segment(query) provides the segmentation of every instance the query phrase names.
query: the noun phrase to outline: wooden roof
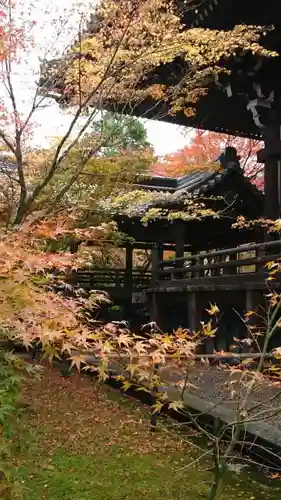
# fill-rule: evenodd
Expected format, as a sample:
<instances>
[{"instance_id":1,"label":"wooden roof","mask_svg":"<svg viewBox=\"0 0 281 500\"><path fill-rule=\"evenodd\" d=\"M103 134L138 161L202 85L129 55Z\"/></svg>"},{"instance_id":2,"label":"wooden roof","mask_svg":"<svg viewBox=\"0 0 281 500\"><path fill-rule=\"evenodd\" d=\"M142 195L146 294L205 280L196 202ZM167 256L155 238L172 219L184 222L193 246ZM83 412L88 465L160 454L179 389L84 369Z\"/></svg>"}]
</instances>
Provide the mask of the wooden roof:
<instances>
[{"instance_id":1,"label":"wooden roof","mask_svg":"<svg viewBox=\"0 0 281 500\"><path fill-rule=\"evenodd\" d=\"M159 196L153 198L151 202L137 205L133 208L127 209L122 213L115 213L115 219L118 223L120 230L126 233L137 241L150 242L161 239L163 243L175 243L176 233L180 225L184 235L185 244L198 249L217 248L224 245L227 238L234 245L257 239L258 235L252 232L230 229L239 214L251 219L259 218L263 213L263 195L244 175L238 162L227 162L219 171L216 165L213 170L202 169L188 174L180 178L168 178L155 176L139 183L136 187L151 192L158 192ZM206 217L196 220L180 220L167 218L151 220L144 225L142 221L151 208L167 209L167 213L177 212L179 208L184 206L184 201L188 196L199 197L204 196L206 207L220 207L221 213L221 218ZM172 193L171 199L166 197L166 193Z\"/></svg>"},{"instance_id":2,"label":"wooden roof","mask_svg":"<svg viewBox=\"0 0 281 500\"><path fill-rule=\"evenodd\" d=\"M172 120L180 125L186 125L230 134L262 139L262 131L254 121L251 110L246 108L250 100L257 98L257 85L260 85L260 89L264 97L268 97L271 91L274 91L274 96L276 100L281 98L281 57L257 59L249 54L237 54L236 58L231 60L227 65L232 71L232 75L210 85L208 95L200 99L195 108L196 112L193 117L185 117L181 112ZM230 30L236 25L242 24L269 27L274 28L269 31L265 31L260 43L265 47L275 51L281 56L281 2L273 0L211 0L188 2L181 0L176 0L182 15L183 22L187 28L199 26L204 28ZM165 115L164 109L161 115Z\"/></svg>"},{"instance_id":3,"label":"wooden roof","mask_svg":"<svg viewBox=\"0 0 281 500\"><path fill-rule=\"evenodd\" d=\"M228 161L222 164L214 162L213 164L205 165L180 177L176 178L156 176L139 181L136 187L148 191L156 191L162 193L170 193L174 195L174 200L179 201L184 200L186 196L201 197L210 197L232 195L234 200L236 196L236 203L232 207L232 211L247 217L255 218L260 217L263 213L263 202L264 196L262 192L254 185L250 181L244 174L240 166L239 161ZM241 212L239 212L237 203L240 197L240 202Z\"/></svg>"}]
</instances>

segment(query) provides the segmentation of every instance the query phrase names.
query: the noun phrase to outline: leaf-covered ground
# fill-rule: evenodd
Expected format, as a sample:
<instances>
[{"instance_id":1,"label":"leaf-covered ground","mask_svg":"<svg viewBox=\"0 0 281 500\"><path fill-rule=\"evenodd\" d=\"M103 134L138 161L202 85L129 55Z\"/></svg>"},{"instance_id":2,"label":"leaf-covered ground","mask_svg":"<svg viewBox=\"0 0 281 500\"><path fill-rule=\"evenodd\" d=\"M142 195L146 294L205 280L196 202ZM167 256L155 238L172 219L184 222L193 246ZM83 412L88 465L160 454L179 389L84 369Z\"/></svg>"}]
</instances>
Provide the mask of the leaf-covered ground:
<instances>
[{"instance_id":1,"label":"leaf-covered ground","mask_svg":"<svg viewBox=\"0 0 281 500\"><path fill-rule=\"evenodd\" d=\"M137 403L121 396L115 391L106 387L98 386L92 379L77 374L72 377L62 377L55 369L46 369L40 382L29 381L24 387L24 399L32 410L29 415L29 429L26 435L27 441L21 453L16 456L17 478L23 488L24 500L194 500L207 499L208 486L211 476L210 472L206 470L210 464L196 462L192 467L187 465L198 456L198 450L191 444L187 444L163 427L154 434L149 433L148 418L148 409ZM281 498L276 483L272 485L259 484L248 471L239 475L229 476L220 493L219 500L242 498L246 500L255 499L276 500Z\"/></svg>"}]
</instances>

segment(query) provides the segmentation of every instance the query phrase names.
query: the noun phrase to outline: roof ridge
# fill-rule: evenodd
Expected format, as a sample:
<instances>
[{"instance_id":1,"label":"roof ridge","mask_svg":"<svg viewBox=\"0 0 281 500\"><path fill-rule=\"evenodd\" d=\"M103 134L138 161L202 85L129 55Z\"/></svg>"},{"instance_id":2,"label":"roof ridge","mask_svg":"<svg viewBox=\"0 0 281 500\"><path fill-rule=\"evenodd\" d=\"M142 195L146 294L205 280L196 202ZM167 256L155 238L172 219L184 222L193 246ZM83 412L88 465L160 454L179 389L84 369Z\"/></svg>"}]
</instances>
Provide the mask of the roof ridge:
<instances>
[{"instance_id":1,"label":"roof ridge","mask_svg":"<svg viewBox=\"0 0 281 500\"><path fill-rule=\"evenodd\" d=\"M215 178L219 181L235 169L241 169L239 162L235 161L229 161L225 167L221 164L220 169L215 169L207 171L203 169L191 172L180 178L172 177L165 177L153 176L145 182L140 182L136 184L136 187L143 189L158 191L169 191L173 193L177 193L192 192L209 182ZM211 162L214 164L217 162Z\"/></svg>"}]
</instances>

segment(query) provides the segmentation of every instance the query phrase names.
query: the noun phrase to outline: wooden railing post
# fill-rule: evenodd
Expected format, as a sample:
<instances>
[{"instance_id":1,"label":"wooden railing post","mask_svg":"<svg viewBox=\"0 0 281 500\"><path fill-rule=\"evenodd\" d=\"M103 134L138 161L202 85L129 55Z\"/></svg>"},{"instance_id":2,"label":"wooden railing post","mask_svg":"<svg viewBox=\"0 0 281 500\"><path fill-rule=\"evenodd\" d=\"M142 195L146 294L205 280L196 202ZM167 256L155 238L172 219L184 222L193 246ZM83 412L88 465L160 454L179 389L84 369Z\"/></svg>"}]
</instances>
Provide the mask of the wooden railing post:
<instances>
[{"instance_id":1,"label":"wooden railing post","mask_svg":"<svg viewBox=\"0 0 281 500\"><path fill-rule=\"evenodd\" d=\"M223 263L225 260L225 255L219 255L215 258L215 262L219 264L220 263L222 263L222 267L219 267L215 268L213 273L212 274L212 275L217 276L219 276L223 274Z\"/></svg>"},{"instance_id":2,"label":"wooden railing post","mask_svg":"<svg viewBox=\"0 0 281 500\"><path fill-rule=\"evenodd\" d=\"M273 261L280 258L281 239L273 242L243 245L233 248L201 253L184 258L180 258L173 260L165 261L160 265L155 267L154 263L154 269L158 268L157 276L157 280L181 281L187 284L191 278L199 278L201 283L204 284L202 278L206 278L208 285L213 278L214 284L218 282L218 277L221 276L222 282L226 282L227 276L236 275L238 274L241 279L248 274L250 279L254 278L254 271L263 270L266 262ZM278 278L281 281L281 272ZM251 251L251 256L246 254ZM156 254L153 261L157 260ZM256 255L252 256L255 250Z\"/></svg>"},{"instance_id":3,"label":"wooden railing post","mask_svg":"<svg viewBox=\"0 0 281 500\"><path fill-rule=\"evenodd\" d=\"M120 289L121 287L120 275L120 271L115 271L115 285L117 289Z\"/></svg>"},{"instance_id":4,"label":"wooden railing post","mask_svg":"<svg viewBox=\"0 0 281 500\"><path fill-rule=\"evenodd\" d=\"M192 271L194 270L192 269L197 263L197 259L195 258L193 258L194 252L191 252L190 264L191 272L190 277L193 278L197 277L197 273Z\"/></svg>"},{"instance_id":5,"label":"wooden railing post","mask_svg":"<svg viewBox=\"0 0 281 500\"><path fill-rule=\"evenodd\" d=\"M126 292L126 295L132 299L132 282L133 278L132 274L133 264L133 247L131 246L127 246L126 249L126 266L124 280L124 284Z\"/></svg>"},{"instance_id":6,"label":"wooden railing post","mask_svg":"<svg viewBox=\"0 0 281 500\"><path fill-rule=\"evenodd\" d=\"M152 253L151 266L152 264L151 271L151 288L154 288L157 284L159 276L159 249L157 244L155 244L152 249Z\"/></svg>"},{"instance_id":7,"label":"wooden railing post","mask_svg":"<svg viewBox=\"0 0 281 500\"><path fill-rule=\"evenodd\" d=\"M229 266L228 274L233 275L237 274L237 267L235 266L231 266L230 268ZM237 253L234 253L229 255L229 262L233 262L237 260ZM226 274L226 270L224 268L223 273Z\"/></svg>"},{"instance_id":8,"label":"wooden railing post","mask_svg":"<svg viewBox=\"0 0 281 500\"><path fill-rule=\"evenodd\" d=\"M158 257L159 261L162 261L164 257L164 252L163 245L161 242L158 246Z\"/></svg>"},{"instance_id":9,"label":"wooden railing post","mask_svg":"<svg viewBox=\"0 0 281 500\"><path fill-rule=\"evenodd\" d=\"M257 259L261 258L265 256L265 249L262 247L260 247L256 249L256 257ZM257 263L256 266L255 272L258 273L262 273L265 269L265 263L263 262L259 262L261 263Z\"/></svg>"},{"instance_id":10,"label":"wooden railing post","mask_svg":"<svg viewBox=\"0 0 281 500\"><path fill-rule=\"evenodd\" d=\"M182 259L184 256L184 225L180 223L178 223L176 227L176 236L175 247L176 259ZM177 261L175 266L180 268L183 267L183 261Z\"/></svg>"}]
</instances>

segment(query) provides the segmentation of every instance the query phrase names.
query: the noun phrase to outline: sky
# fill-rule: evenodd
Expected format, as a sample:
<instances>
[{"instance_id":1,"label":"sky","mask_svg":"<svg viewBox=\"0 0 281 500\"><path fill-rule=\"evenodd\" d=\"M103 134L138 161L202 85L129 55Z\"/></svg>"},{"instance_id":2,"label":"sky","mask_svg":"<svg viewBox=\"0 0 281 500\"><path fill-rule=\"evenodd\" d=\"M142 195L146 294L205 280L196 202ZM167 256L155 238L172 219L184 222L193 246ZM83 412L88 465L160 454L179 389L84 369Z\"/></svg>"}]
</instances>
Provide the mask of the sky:
<instances>
[{"instance_id":1,"label":"sky","mask_svg":"<svg viewBox=\"0 0 281 500\"><path fill-rule=\"evenodd\" d=\"M56 103L50 103L50 105L44 109L37 112L34 116L35 125L32 141L32 145L36 147L43 147L48 146L52 138L63 135L67 130L72 118L72 113L63 112ZM190 131L187 131L184 127L180 127L176 125L152 120L144 120L143 122L147 130L148 140L153 146L157 156L162 156L181 149L189 143Z\"/></svg>"},{"instance_id":2,"label":"sky","mask_svg":"<svg viewBox=\"0 0 281 500\"><path fill-rule=\"evenodd\" d=\"M61 53L69 46L75 37L79 24L82 15L89 12L89 7L96 0L16 0L16 7L19 19L23 19L25 28L31 23L31 33L36 42L28 56L23 58L20 65L15 68L13 82L18 104L23 116L27 116L36 88L36 81L38 77L39 61L46 55L47 60ZM36 111L32 118L32 137L30 141L31 145L37 147L47 147L53 137L62 136L67 130L72 118L72 114L66 111L62 111L54 101L48 100L48 105ZM189 141L190 132L176 125L157 121L145 120L144 124L147 130L149 142L153 145L156 155L162 156L183 148Z\"/></svg>"}]
</instances>

